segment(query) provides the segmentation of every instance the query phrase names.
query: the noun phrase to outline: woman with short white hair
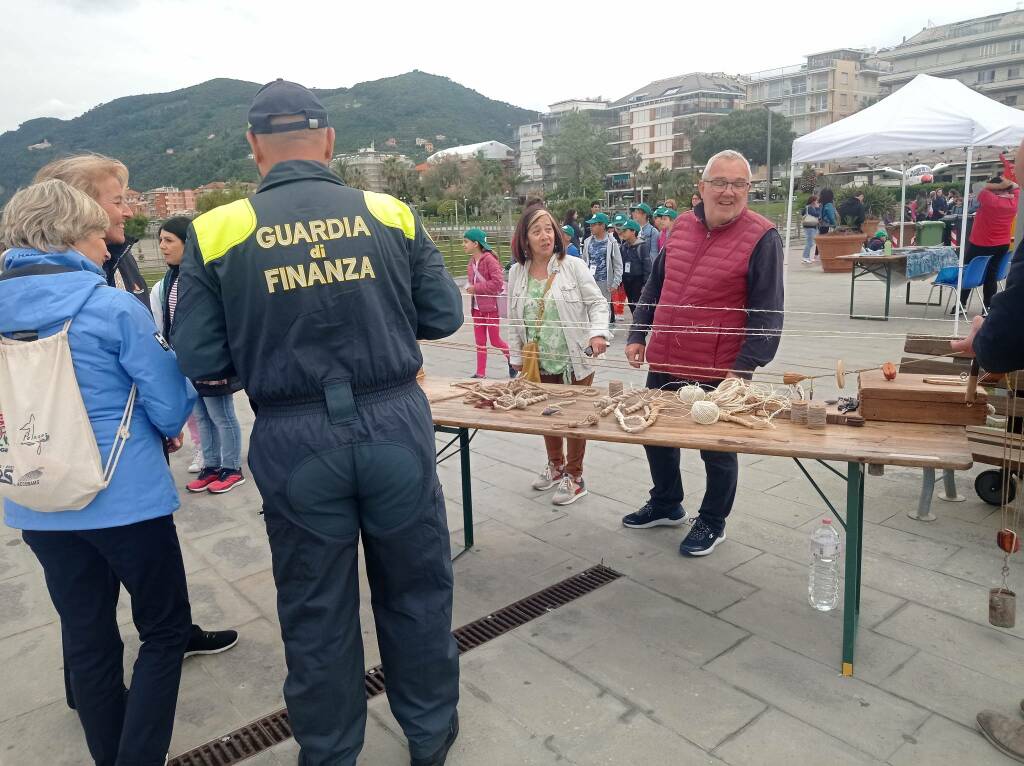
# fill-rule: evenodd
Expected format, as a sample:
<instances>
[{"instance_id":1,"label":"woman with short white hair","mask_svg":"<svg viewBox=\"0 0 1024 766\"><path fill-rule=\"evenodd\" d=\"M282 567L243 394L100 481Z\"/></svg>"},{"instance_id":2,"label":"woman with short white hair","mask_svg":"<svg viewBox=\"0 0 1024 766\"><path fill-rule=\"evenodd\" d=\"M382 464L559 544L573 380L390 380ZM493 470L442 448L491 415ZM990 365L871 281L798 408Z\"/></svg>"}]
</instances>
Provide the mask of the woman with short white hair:
<instances>
[{"instance_id":1,"label":"woman with short white hair","mask_svg":"<svg viewBox=\"0 0 1024 766\"><path fill-rule=\"evenodd\" d=\"M78 510L38 510L13 502L11 484L0 483L6 525L18 530L42 566L51 600L60 618L65 660L91 758L100 766L164 764L170 740L184 651L192 625L182 557L172 515L180 503L163 452L180 448L180 431L195 401L195 391L179 371L175 356L155 328L148 310L130 294L107 286L103 266L108 256L104 235L110 221L103 208L86 194L55 178L21 190L7 203L0 226L0 241L5 247L0 285L0 344L9 347L66 332L76 381L102 461L112 453L133 384L138 393L121 454L108 485ZM133 620L141 641L129 692L124 687L123 650L116 610L121 584L130 593ZM0 429L0 446L17 438L18 422ZM33 416L42 425L47 413L42 409ZM48 445L40 441L40 455Z\"/></svg>"}]
</instances>

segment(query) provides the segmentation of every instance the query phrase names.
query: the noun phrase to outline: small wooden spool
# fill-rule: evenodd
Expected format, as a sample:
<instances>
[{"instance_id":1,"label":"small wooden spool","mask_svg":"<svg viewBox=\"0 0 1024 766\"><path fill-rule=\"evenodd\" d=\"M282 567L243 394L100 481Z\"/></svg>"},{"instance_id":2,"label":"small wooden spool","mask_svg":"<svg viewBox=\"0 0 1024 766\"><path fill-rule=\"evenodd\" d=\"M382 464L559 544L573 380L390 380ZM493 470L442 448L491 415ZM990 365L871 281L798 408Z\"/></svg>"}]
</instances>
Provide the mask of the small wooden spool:
<instances>
[{"instance_id":1,"label":"small wooden spool","mask_svg":"<svg viewBox=\"0 0 1024 766\"><path fill-rule=\"evenodd\" d=\"M808 405L806 418L807 418L806 424L809 429L819 430L825 428L827 423L827 415L825 403L820 401L811 401Z\"/></svg>"},{"instance_id":2,"label":"small wooden spool","mask_svg":"<svg viewBox=\"0 0 1024 766\"><path fill-rule=\"evenodd\" d=\"M794 425L799 425L806 426L808 422L808 409L809 403L805 400L794 400L791 404L791 419Z\"/></svg>"}]
</instances>

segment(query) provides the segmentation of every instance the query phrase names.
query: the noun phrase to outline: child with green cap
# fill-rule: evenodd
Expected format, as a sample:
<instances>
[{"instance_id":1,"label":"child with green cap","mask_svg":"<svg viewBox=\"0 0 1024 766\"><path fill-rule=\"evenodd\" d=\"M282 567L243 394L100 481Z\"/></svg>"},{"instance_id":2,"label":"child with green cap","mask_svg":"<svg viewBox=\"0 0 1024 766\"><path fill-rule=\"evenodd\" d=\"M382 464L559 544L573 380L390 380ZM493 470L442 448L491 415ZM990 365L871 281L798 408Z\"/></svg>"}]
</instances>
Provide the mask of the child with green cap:
<instances>
[{"instance_id":1,"label":"child with green cap","mask_svg":"<svg viewBox=\"0 0 1024 766\"><path fill-rule=\"evenodd\" d=\"M487 241L486 233L478 228L471 228L464 233L463 249L470 257L467 267L467 282L466 291L471 297L471 313L473 321L476 347L477 365L473 379L486 377L487 347L488 342L503 353L508 365L509 357L509 346L501 337L498 298L504 291L504 271ZM516 372L509 364L508 368L509 378L515 378Z\"/></svg>"}]
</instances>

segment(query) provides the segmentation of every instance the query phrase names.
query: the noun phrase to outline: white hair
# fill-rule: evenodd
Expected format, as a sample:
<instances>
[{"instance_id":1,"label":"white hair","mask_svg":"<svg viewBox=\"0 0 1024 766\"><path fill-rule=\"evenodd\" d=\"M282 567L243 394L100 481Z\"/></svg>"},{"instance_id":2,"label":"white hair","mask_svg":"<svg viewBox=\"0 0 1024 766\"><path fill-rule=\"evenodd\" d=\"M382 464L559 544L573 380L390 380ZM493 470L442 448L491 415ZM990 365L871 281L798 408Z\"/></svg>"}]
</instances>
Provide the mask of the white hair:
<instances>
[{"instance_id":1,"label":"white hair","mask_svg":"<svg viewBox=\"0 0 1024 766\"><path fill-rule=\"evenodd\" d=\"M751 173L751 169L748 160L739 152L730 149L726 149L719 152L712 156L708 161L702 174L702 180L706 181L710 179L711 175L711 169L715 162L721 160L729 160L742 162L746 169L746 173L749 180Z\"/></svg>"},{"instance_id":2,"label":"white hair","mask_svg":"<svg viewBox=\"0 0 1024 766\"><path fill-rule=\"evenodd\" d=\"M5 206L0 224L0 240L8 247L30 248L43 252L64 252L76 242L96 232L103 233L109 225L108 215L100 205L84 192L59 179L49 179L18 191Z\"/></svg>"}]
</instances>

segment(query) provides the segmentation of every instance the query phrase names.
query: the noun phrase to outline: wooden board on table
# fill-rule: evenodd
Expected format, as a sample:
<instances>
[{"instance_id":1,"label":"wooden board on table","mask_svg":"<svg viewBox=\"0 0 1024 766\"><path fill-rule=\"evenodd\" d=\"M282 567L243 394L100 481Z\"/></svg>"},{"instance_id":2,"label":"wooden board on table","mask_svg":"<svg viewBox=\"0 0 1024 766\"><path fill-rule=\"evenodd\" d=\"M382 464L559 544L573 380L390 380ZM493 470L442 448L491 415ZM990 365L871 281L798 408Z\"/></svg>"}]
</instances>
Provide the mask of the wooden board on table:
<instances>
[{"instance_id":1,"label":"wooden board on table","mask_svg":"<svg viewBox=\"0 0 1024 766\"><path fill-rule=\"evenodd\" d=\"M966 386L957 381L941 385L926 383L925 378L934 380L934 376L899 373L893 381L886 380L880 369L860 373L859 388L860 412L867 420L900 423L919 423L941 425L984 425L987 415L987 397L983 389L978 388L976 400L972 405L965 402Z\"/></svg>"},{"instance_id":2,"label":"wooden board on table","mask_svg":"<svg viewBox=\"0 0 1024 766\"><path fill-rule=\"evenodd\" d=\"M904 346L904 352L910 354L917 354L929 356L947 356L951 358L971 358L973 354L962 352L953 352L950 346L950 342L958 338L954 336L941 337L935 336L925 336L908 334Z\"/></svg>"},{"instance_id":3,"label":"wooden board on table","mask_svg":"<svg viewBox=\"0 0 1024 766\"><path fill-rule=\"evenodd\" d=\"M478 409L462 402L462 397L434 400L431 405L433 418L436 425L539 435L551 435L622 443L812 459L963 470L971 466L971 457L963 427L926 425L895 425L890 423L868 422L861 429L831 424L820 430L813 430L781 420L776 421L774 428L754 430L732 423L719 423L709 426L699 425L686 416L663 413L655 425L635 435L621 430L612 416L602 418L597 426L574 429L566 427L568 423L580 421L595 412L594 397L579 395L573 405L566 406L555 416L540 415L548 402L509 412L490 409ZM431 391L438 391L451 382L428 377L424 382ZM565 385L544 386L564 400ZM598 386L602 396L607 388Z\"/></svg>"}]
</instances>

